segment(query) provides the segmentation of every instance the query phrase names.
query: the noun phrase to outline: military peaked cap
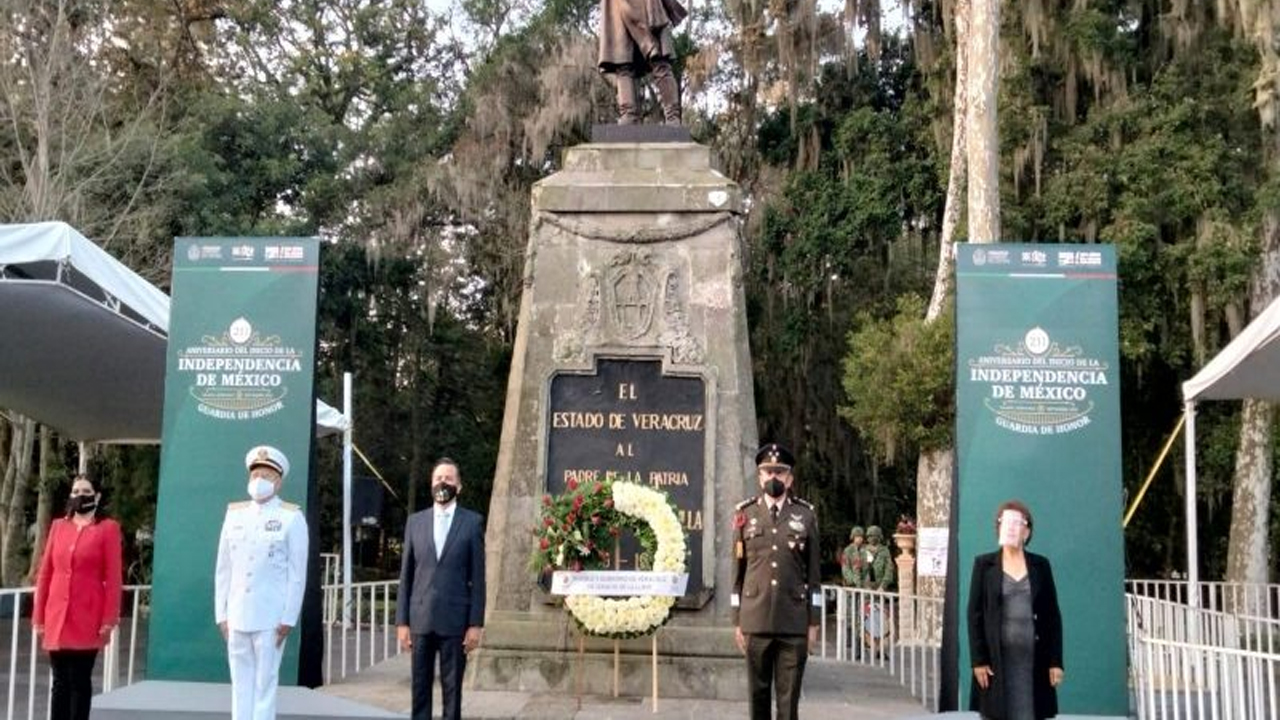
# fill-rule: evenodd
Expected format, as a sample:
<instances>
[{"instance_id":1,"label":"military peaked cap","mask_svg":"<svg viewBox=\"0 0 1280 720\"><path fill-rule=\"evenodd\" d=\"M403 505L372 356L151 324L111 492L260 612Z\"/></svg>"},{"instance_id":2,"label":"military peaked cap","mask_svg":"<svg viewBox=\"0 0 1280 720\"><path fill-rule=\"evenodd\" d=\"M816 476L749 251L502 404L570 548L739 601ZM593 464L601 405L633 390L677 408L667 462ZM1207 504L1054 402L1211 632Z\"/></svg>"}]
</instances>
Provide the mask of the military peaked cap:
<instances>
[{"instance_id":1,"label":"military peaked cap","mask_svg":"<svg viewBox=\"0 0 1280 720\"><path fill-rule=\"evenodd\" d=\"M755 459L757 466L785 466L789 468L794 466L794 457L791 452L784 447L776 443L769 443L760 447L756 455Z\"/></svg>"},{"instance_id":2,"label":"military peaked cap","mask_svg":"<svg viewBox=\"0 0 1280 720\"><path fill-rule=\"evenodd\" d=\"M249 450L245 459L246 468L250 470L258 466L270 467L278 472L282 477L288 474L289 468L289 461L282 451L274 447L266 445L260 445Z\"/></svg>"}]
</instances>

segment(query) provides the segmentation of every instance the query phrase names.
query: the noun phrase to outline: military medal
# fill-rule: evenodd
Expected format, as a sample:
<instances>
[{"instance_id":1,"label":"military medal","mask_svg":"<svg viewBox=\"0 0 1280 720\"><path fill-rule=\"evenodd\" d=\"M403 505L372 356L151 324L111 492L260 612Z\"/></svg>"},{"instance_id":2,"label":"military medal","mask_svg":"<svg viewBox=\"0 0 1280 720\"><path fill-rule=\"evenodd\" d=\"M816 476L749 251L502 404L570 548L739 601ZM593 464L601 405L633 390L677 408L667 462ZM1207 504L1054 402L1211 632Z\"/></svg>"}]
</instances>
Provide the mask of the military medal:
<instances>
[{"instance_id":1,"label":"military medal","mask_svg":"<svg viewBox=\"0 0 1280 720\"><path fill-rule=\"evenodd\" d=\"M268 532L275 532L281 530L282 524L280 520L276 519L270 519L266 524L264 529Z\"/></svg>"},{"instance_id":2,"label":"military medal","mask_svg":"<svg viewBox=\"0 0 1280 720\"><path fill-rule=\"evenodd\" d=\"M788 522L788 527L792 530L798 532L802 532L805 528L803 523L795 519L793 519Z\"/></svg>"}]
</instances>

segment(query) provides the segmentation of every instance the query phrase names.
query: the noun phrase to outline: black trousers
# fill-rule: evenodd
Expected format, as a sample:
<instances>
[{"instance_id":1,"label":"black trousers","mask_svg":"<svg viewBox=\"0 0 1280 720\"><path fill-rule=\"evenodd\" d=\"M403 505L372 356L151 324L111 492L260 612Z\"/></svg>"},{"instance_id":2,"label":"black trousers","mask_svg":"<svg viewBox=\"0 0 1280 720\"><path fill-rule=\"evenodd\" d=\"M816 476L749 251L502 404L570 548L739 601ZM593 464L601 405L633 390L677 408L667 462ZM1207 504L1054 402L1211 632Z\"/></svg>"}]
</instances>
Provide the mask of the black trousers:
<instances>
[{"instance_id":1,"label":"black trousers","mask_svg":"<svg viewBox=\"0 0 1280 720\"><path fill-rule=\"evenodd\" d=\"M49 651L52 669L51 720L88 720L90 716L91 700L93 694L92 681L92 674L98 653L97 649L89 650L65 650Z\"/></svg>"},{"instance_id":2,"label":"black trousers","mask_svg":"<svg viewBox=\"0 0 1280 720\"><path fill-rule=\"evenodd\" d=\"M770 720L772 716L771 701L776 694L777 720L798 720L798 708L803 675L808 655L808 638L804 635L753 635L747 635L746 653L751 714L751 720Z\"/></svg>"},{"instance_id":3,"label":"black trousers","mask_svg":"<svg viewBox=\"0 0 1280 720\"><path fill-rule=\"evenodd\" d=\"M462 636L443 636L433 633L422 635L413 635L411 666L412 684L412 720L431 720L436 656L440 662L442 701L442 720L461 720L461 706L462 682L466 661Z\"/></svg>"}]
</instances>

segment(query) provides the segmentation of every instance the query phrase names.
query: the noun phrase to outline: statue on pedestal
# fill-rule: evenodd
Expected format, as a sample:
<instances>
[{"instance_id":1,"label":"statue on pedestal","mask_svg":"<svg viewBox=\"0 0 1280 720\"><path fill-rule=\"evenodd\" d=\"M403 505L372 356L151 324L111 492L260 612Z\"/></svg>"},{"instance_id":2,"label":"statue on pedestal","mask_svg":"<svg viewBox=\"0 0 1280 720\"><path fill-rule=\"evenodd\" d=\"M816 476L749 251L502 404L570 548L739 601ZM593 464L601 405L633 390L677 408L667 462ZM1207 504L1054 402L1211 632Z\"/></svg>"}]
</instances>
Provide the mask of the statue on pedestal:
<instances>
[{"instance_id":1,"label":"statue on pedestal","mask_svg":"<svg viewBox=\"0 0 1280 720\"><path fill-rule=\"evenodd\" d=\"M627 125L640 123L637 82L647 73L652 75L662 109L664 124L680 125L681 117L678 86L672 70L674 55L673 29L689 14L678 0L603 0L601 20L598 66L602 73L613 76L618 108L618 124Z\"/></svg>"}]
</instances>

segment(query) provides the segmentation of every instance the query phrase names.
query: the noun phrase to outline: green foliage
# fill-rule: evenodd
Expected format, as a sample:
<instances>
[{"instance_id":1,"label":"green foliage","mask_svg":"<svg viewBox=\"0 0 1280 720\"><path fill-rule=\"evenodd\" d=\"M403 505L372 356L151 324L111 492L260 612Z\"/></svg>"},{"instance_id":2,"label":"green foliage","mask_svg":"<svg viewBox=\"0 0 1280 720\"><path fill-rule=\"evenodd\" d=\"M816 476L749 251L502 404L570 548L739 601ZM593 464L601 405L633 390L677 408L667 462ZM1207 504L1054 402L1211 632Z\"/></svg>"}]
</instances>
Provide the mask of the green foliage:
<instances>
[{"instance_id":1,"label":"green foliage","mask_svg":"<svg viewBox=\"0 0 1280 720\"><path fill-rule=\"evenodd\" d=\"M954 325L951 313L946 313L934 322L925 322L925 301L914 294L899 297L896 314L880 320L865 312L859 314L854 330L848 336L849 353L843 361L843 387L849 403L840 407L839 412L862 436L871 440L875 448L888 463L913 453L943 448L951 445L954 416Z\"/></svg>"}]
</instances>

